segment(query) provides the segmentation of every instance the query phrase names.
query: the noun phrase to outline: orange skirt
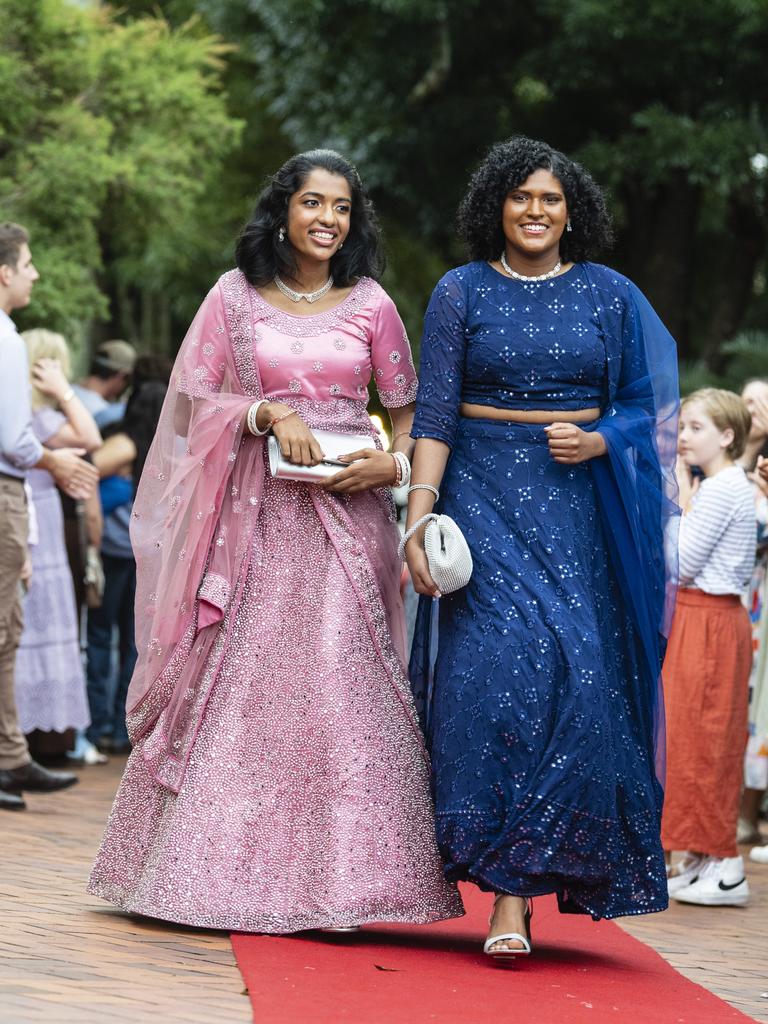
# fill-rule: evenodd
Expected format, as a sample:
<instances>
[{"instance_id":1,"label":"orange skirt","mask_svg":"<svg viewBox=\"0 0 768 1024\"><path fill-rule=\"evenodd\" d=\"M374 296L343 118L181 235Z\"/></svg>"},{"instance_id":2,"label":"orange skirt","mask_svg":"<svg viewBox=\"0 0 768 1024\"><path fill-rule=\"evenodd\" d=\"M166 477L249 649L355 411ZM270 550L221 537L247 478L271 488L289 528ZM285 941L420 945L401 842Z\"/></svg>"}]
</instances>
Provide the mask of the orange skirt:
<instances>
[{"instance_id":1,"label":"orange skirt","mask_svg":"<svg viewBox=\"0 0 768 1024\"><path fill-rule=\"evenodd\" d=\"M662 824L662 844L666 850L691 850L719 858L737 856L735 840L747 734L748 686L752 658L751 629L747 612L736 595L710 595L696 589L681 589L678 593L675 613L663 668L667 739L666 785Z\"/></svg>"}]
</instances>

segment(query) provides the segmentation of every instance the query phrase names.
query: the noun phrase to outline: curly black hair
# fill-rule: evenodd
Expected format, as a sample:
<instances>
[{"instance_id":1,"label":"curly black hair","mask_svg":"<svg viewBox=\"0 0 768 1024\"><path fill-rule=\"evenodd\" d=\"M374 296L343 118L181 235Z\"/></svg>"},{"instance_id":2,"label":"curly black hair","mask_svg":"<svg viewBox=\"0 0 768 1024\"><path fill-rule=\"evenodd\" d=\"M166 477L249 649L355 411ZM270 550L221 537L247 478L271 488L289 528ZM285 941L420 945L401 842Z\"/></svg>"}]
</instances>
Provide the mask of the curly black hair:
<instances>
[{"instance_id":1,"label":"curly black hair","mask_svg":"<svg viewBox=\"0 0 768 1024\"><path fill-rule=\"evenodd\" d=\"M565 198L572 230L563 234L560 244L560 257L565 263L592 259L612 243L611 223L603 192L583 167L546 143L523 136L515 136L493 146L473 175L458 211L458 228L472 259L487 261L497 259L505 244L502 226L502 208L509 192L520 186L537 169L549 170L560 182Z\"/></svg>"},{"instance_id":2,"label":"curly black hair","mask_svg":"<svg viewBox=\"0 0 768 1024\"><path fill-rule=\"evenodd\" d=\"M267 183L258 199L253 213L236 243L235 254L236 264L251 284L258 286L270 282L276 273L289 278L295 276L296 266L292 247L286 236L281 243L278 230L287 226L288 204L291 196L301 188L312 170L319 168L344 177L351 191L350 229L342 248L336 251L330 260L330 270L336 284L344 287L365 276L378 280L383 273L385 264L379 228L372 203L366 194L357 171L351 163L335 151L327 149L317 149L295 155L288 160Z\"/></svg>"}]
</instances>

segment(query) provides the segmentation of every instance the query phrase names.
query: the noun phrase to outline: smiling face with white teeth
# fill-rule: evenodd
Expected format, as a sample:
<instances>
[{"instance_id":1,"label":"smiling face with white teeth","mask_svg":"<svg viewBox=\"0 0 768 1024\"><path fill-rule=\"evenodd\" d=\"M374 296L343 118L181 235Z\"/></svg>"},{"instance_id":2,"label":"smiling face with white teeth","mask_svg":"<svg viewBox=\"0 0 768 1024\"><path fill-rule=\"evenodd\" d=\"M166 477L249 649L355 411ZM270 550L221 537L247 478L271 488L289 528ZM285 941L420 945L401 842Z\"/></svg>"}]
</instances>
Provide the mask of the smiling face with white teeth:
<instances>
[{"instance_id":1,"label":"smiling face with white teeth","mask_svg":"<svg viewBox=\"0 0 768 1024\"><path fill-rule=\"evenodd\" d=\"M317 264L328 264L349 233L352 205L351 190L344 176L333 174L322 168L313 168L300 187L290 198L288 206L287 239L294 248L298 269L313 276L320 268ZM327 275L327 265L322 270Z\"/></svg>"},{"instance_id":2,"label":"smiling face with white teeth","mask_svg":"<svg viewBox=\"0 0 768 1024\"><path fill-rule=\"evenodd\" d=\"M511 267L520 273L530 275L543 273L553 269L559 258L560 239L566 227L568 213L561 183L549 170L538 169L523 182L508 193L502 208L502 228L506 243L506 257Z\"/></svg>"}]
</instances>

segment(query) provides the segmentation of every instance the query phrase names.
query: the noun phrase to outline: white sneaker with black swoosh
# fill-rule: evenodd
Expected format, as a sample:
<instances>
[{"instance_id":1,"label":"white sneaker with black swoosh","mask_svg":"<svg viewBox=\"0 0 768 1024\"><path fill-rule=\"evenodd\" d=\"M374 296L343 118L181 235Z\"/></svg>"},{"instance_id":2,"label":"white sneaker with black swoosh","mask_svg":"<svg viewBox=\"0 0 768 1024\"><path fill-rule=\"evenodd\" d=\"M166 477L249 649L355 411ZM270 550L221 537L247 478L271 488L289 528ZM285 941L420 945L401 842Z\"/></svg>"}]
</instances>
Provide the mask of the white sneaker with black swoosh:
<instances>
[{"instance_id":1,"label":"white sneaker with black swoosh","mask_svg":"<svg viewBox=\"0 0 768 1024\"><path fill-rule=\"evenodd\" d=\"M705 856L685 851L679 862L672 869L668 869L667 883L668 895L672 896L679 891L688 887L698 879L709 858Z\"/></svg>"},{"instance_id":2,"label":"white sneaker with black swoosh","mask_svg":"<svg viewBox=\"0 0 768 1024\"><path fill-rule=\"evenodd\" d=\"M688 886L672 894L672 898L683 903L711 906L746 906L749 899L749 888L744 872L744 862L741 856L731 858L717 859L713 858L708 861L701 871L697 880Z\"/></svg>"}]
</instances>

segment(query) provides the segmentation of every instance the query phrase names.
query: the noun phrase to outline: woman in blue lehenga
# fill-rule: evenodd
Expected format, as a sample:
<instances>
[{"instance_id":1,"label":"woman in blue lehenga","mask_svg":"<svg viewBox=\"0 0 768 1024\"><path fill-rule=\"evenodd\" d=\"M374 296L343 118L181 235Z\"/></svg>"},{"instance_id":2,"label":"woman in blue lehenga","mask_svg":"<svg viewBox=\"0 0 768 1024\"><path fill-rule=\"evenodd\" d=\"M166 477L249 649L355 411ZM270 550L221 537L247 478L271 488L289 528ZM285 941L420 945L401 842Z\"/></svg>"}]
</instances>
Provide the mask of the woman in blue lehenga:
<instances>
[{"instance_id":1,"label":"woman in blue lehenga","mask_svg":"<svg viewBox=\"0 0 768 1024\"><path fill-rule=\"evenodd\" d=\"M496 894L486 953L506 958L530 951L530 898L556 892L561 911L591 914L596 919L663 910L667 905L665 866L659 838L663 749L660 669L671 604L677 395L675 344L639 290L621 274L586 260L610 235L603 195L584 169L545 144L519 137L493 148L473 178L460 211L460 225L474 261L447 273L437 285L425 317L408 526L433 509L453 517L469 542L475 569L467 587L440 598L428 570L421 527L405 548L420 603L410 669L432 756L439 843L449 878L471 882Z\"/></svg>"}]
</instances>

